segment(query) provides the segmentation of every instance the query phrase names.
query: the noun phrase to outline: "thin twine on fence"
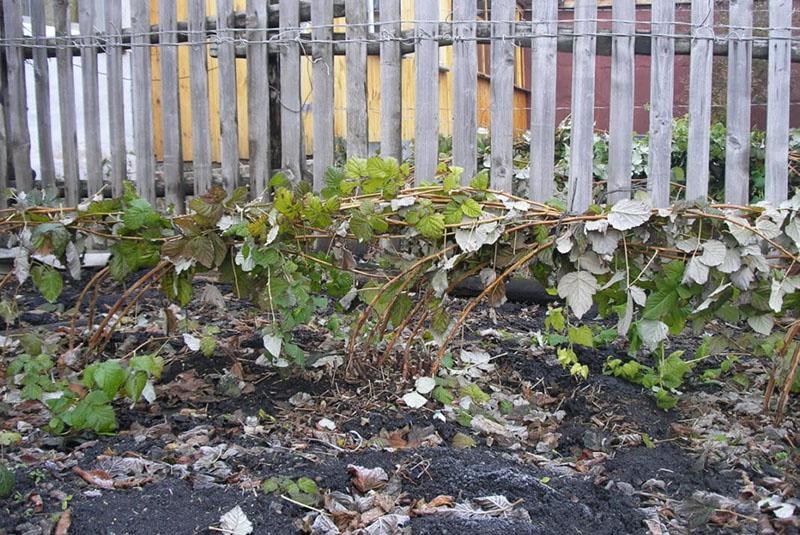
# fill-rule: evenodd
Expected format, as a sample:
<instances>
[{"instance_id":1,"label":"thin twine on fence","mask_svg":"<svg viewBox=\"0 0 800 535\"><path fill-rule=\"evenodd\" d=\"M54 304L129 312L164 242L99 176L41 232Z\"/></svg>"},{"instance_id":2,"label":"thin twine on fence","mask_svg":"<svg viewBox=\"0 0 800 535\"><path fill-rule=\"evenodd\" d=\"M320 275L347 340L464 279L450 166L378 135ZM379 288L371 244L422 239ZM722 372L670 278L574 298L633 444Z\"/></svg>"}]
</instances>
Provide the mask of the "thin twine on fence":
<instances>
[{"instance_id":1,"label":"thin twine on fence","mask_svg":"<svg viewBox=\"0 0 800 535\"><path fill-rule=\"evenodd\" d=\"M424 21L409 19L363 23L302 24L295 27L237 27L223 30L240 35L232 37L220 36L216 28L197 30L184 29L170 30L153 29L145 32L99 32L89 35L79 34L48 36L26 36L22 38L0 37L0 47L44 48L49 49L117 48L128 49L142 47L186 46L185 42L162 43L157 38L162 36L189 37L194 35L209 36L207 40L191 42L195 46L229 44L251 45L256 44L281 45L298 44L331 44L400 42L409 44L426 41L478 42L589 36L596 37L645 37L681 40L689 39L693 40L751 42L784 41L800 44L800 35L792 35L800 30L798 26L746 26L715 24L709 27L688 22L672 21L664 24L687 29L690 33L639 31L633 34L602 30L591 32L574 31L575 24L589 22L604 25L625 24L641 26L652 22L638 20L606 18L560 20L557 32L538 32L538 26L548 26L552 21L507 20L503 21L463 20L440 21L437 32L432 34L420 29L418 25ZM313 30L345 30L358 27L378 27L397 24L414 25L413 29L403 31L399 36L387 31L370 33L364 38L350 38L316 39L309 36ZM449 26L471 26L490 29L490 35L465 37L441 30ZM788 31L790 35L743 36L737 33L745 30L756 32ZM265 39L255 40L245 35L250 32L263 32L274 35ZM494 36L494 28L501 24L504 30L511 23L511 33ZM692 35L691 31L697 29L712 30L711 35ZM149 42L131 42L142 38L149 38ZM729 30L721 36L719 30Z\"/></svg>"}]
</instances>

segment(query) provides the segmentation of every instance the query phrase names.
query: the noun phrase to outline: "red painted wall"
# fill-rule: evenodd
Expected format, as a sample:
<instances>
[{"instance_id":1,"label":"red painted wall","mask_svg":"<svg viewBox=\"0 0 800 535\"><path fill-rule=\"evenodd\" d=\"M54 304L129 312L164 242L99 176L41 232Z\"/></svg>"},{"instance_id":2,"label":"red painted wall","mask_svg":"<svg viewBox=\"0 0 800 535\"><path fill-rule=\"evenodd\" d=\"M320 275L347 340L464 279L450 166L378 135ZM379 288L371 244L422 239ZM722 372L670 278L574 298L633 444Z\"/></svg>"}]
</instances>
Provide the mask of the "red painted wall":
<instances>
[{"instance_id":1,"label":"red painted wall","mask_svg":"<svg viewBox=\"0 0 800 535\"><path fill-rule=\"evenodd\" d=\"M649 124L650 80L650 56L635 56L634 130L641 133L647 132ZM596 64L595 124L598 129L607 131L609 118L611 58L607 56L597 56ZM766 125L766 86L767 60L753 60L753 71L752 125L763 130ZM572 53L559 53L557 77L557 118L559 122L569 115L571 104ZM675 55L675 81L674 110L675 116L685 115L688 111L689 73L690 56L686 55ZM725 120L725 97L727 74L726 57L715 57L714 68L714 90L712 104L712 113L715 120ZM792 67L792 83L790 92L791 106L790 123L792 127L800 127L800 64L794 63ZM637 20L642 21L637 30L649 31L650 7L639 7L637 11ZM756 21L753 26L766 26L765 17L766 2L756 0ZM690 22L690 6L678 5L675 18L680 22ZM722 24L727 20L726 3L718 3L715 18L717 24ZM796 0L792 26L800 26L800 1ZM570 21L574 15L572 9L561 9L560 16L561 21ZM611 8L599 8L598 19L611 19ZM611 24L599 22L597 30L610 30ZM716 27L717 35L724 36L728 28ZM675 33L686 33L688 28L678 25ZM536 83L534 68L532 83Z\"/></svg>"}]
</instances>

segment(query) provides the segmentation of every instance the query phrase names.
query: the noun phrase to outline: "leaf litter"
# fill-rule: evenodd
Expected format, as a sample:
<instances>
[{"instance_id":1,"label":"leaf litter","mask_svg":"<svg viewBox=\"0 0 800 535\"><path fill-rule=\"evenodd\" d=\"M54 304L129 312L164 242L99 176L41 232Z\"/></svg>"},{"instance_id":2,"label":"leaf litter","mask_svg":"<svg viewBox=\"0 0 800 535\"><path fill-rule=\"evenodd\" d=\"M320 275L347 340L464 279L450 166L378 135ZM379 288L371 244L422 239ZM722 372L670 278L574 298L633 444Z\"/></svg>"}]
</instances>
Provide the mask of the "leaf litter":
<instances>
[{"instance_id":1,"label":"leaf litter","mask_svg":"<svg viewBox=\"0 0 800 535\"><path fill-rule=\"evenodd\" d=\"M3 429L19 434L22 440L5 448L5 459L46 478L38 484L39 475L16 479L40 510L41 529L21 516L22 509L12 505L0 523L0 530L67 529L85 533L96 519L117 532L148 532L148 526L130 528L133 518L123 515L141 492L162 495L159 507L173 513L159 522L189 529L225 528L221 514L239 510L255 532L368 533L439 532L447 526L467 532L500 533L531 531L533 523L554 528L565 520L595 532L679 533L702 526L741 532L788 532L798 526L796 458L797 426L791 415L783 427L775 428L760 412L760 389L722 391L697 382L687 393L678 414L663 414L633 385L594 372L586 383L576 383L553 359L528 343L543 320L540 310L507 304L497 311L482 311L468 321L468 335L448 372L435 378L421 377L404 388L382 380L331 391L326 380L330 365L312 368L302 378L288 377L253 364L264 346L257 320L249 327L225 325L216 294L212 291L205 321L219 315L221 354L209 359L199 354L199 344L180 335L165 348L171 361L151 406L120 407L120 433L78 445L34 431L46 422L40 405L22 401L14 390L2 386ZM311 477L321 487L315 503L299 505L260 491L262 481L275 477ZM148 322L129 322L115 342L130 351L150 337ZM711 243L700 252L703 263L716 264L726 252ZM219 508L216 517L201 512L189 504L201 495ZM426 401L417 410L397 401L412 392ZM579 291L592 292L590 274L576 274ZM597 369L601 351L586 352L579 356ZM569 302L580 309L584 295L564 289ZM623 218L640 217L638 207Z\"/></svg>"}]
</instances>

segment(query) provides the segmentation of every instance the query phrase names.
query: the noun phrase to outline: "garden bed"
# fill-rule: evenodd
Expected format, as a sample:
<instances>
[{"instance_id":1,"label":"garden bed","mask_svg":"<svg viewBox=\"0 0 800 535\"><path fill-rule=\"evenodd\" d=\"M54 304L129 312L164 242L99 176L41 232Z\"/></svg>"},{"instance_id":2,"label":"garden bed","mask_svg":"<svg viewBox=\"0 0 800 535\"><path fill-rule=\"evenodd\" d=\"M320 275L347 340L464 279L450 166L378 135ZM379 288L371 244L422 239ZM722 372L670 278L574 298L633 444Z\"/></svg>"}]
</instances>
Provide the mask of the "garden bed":
<instances>
[{"instance_id":1,"label":"garden bed","mask_svg":"<svg viewBox=\"0 0 800 535\"><path fill-rule=\"evenodd\" d=\"M114 335L104 353L111 358L159 350L166 363L154 403L115 404L119 432L104 437L90 434L55 436L39 430L49 419L40 402L19 401L7 387L0 408L0 430L18 432L23 439L2 453L16 475L14 494L0 501L0 533L49 533L56 524L71 525L69 533L219 533L221 516L239 506L257 533L298 533L325 525L318 517L349 518L354 531L366 533L555 533L715 533L798 532L798 402L793 399L780 428L761 412L765 362L744 358L716 381L701 380L702 370L720 364L711 358L692 370L676 408L664 412L641 386L602 373L608 357L624 355L626 349L617 343L578 351L579 359L591 369L587 380L577 380L557 362L554 350L534 343L543 327L545 307L512 303L475 311L452 351L456 356L448 374L466 376L488 399L468 419L462 416L466 395L456 387L449 406L433 400L414 410L401 400L414 386L399 382L394 370L365 367L360 378L343 376L343 366L319 365L344 351L334 334L313 325L295 330L295 340L311 356L305 373L260 366L262 317L222 287L225 309L195 298L185 309L172 309L183 332L208 325L219 327L211 357L192 350L182 333L165 334L165 298L148 292L133 315ZM69 336L70 309L81 289L79 282L65 288L55 305L46 304L27 284L16 300L27 313L6 328L7 335L35 329L52 342ZM459 364L458 350L489 353L491 360L479 373ZM97 299L98 313L106 312L122 289L106 282ZM313 480L296 496L284 481ZM700 340L686 337L674 341L690 353ZM364 483L360 476L377 467L386 475ZM194 280L196 296L210 281ZM7 367L11 352L0 358L0 372ZM492 496L489 507L473 500ZM455 299L450 306L456 311L466 303Z\"/></svg>"}]
</instances>

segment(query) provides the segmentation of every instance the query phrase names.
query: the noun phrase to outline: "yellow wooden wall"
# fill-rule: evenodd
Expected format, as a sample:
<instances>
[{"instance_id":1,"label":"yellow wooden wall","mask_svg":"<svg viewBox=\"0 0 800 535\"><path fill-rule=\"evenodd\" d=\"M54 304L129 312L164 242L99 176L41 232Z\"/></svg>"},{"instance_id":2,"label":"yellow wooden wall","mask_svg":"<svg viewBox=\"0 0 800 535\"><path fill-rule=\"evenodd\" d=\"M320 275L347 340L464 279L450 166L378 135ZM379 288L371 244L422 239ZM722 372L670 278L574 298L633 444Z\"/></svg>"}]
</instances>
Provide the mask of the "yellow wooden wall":
<instances>
[{"instance_id":1,"label":"yellow wooden wall","mask_svg":"<svg viewBox=\"0 0 800 535\"><path fill-rule=\"evenodd\" d=\"M440 135L451 136L453 129L452 106L452 47L441 47L440 52L439 98L440 108ZM192 139L188 47L182 45L179 49L179 69L183 154L186 161L192 160ZM368 114L370 142L380 142L380 61L378 56L368 56ZM415 83L415 57L410 55L402 60L403 94L403 119L401 127L403 139L414 139ZM220 158L219 91L217 60L208 56L210 127L212 147L212 158L218 162ZM335 135L344 138L346 130L346 78L344 57L334 57L334 77ZM248 158L247 123L247 60L237 59L239 141L241 158ZM159 53L157 47L152 51L153 87L154 138L157 159L163 155L161 111L161 95ZM478 81L478 125L485 128L490 127L490 81L482 76ZM515 94L514 128L516 135L529 129L527 109L529 104L527 91L517 87ZM310 58L302 57L301 62L301 96L305 107L310 110L312 87ZM178 20L187 20L187 0L154 0L151 4L151 22L158 23L158 1L177 1ZM311 111L306 111L303 118L307 152L312 154L313 146ZM413 0L402 0L402 20L414 20ZM452 0L440 1L440 20L449 20ZM216 0L206 0L206 15L213 16L216 12ZM522 54L519 50L517 61L517 80L521 82L523 69ZM244 10L246 0L234 0L236 10ZM335 31L345 31L342 26ZM337 23L345 22L341 18Z\"/></svg>"},{"instance_id":2,"label":"yellow wooden wall","mask_svg":"<svg viewBox=\"0 0 800 535\"><path fill-rule=\"evenodd\" d=\"M182 145L184 161L192 161L192 143L189 53L188 45L178 46ZM219 81L217 60L209 55L208 60L210 124L212 159L218 162L220 158ZM247 84L247 65L245 59L236 59L239 137L239 148L242 158L248 158ZM160 64L158 47L153 47L151 55L153 90L153 105L154 139L156 156L159 160L163 154L161 103ZM187 10L188 0L152 0L151 5L151 23L158 24L158 2L163 1L176 2L178 21L186 21L188 16ZM216 0L206 0L206 16L216 16ZM245 10L246 0L234 0L235 10Z\"/></svg>"}]
</instances>

